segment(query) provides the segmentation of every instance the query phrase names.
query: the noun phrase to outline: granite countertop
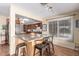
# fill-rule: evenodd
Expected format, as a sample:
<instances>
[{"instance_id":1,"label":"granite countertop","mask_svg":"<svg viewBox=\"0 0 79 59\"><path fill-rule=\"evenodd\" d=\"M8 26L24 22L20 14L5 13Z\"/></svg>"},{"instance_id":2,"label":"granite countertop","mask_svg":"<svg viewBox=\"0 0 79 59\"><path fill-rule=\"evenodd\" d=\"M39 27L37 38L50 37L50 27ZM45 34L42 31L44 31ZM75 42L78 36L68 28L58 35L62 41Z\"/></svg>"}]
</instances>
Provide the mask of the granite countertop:
<instances>
[{"instance_id":1,"label":"granite countertop","mask_svg":"<svg viewBox=\"0 0 79 59\"><path fill-rule=\"evenodd\" d=\"M20 34L15 36L17 37L15 38L19 38L25 41L35 40L38 39L42 38L42 36L33 36L24 34Z\"/></svg>"}]
</instances>

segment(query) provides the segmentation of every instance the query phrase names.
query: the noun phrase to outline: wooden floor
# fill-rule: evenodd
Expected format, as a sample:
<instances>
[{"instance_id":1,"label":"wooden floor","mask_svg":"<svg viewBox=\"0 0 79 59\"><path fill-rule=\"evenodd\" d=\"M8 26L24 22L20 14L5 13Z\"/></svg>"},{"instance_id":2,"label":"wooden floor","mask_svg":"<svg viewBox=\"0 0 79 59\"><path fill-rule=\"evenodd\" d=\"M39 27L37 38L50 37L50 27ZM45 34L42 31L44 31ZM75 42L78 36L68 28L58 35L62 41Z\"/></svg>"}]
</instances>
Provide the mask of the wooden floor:
<instances>
[{"instance_id":1,"label":"wooden floor","mask_svg":"<svg viewBox=\"0 0 79 59\"><path fill-rule=\"evenodd\" d=\"M56 45L54 46L55 48L55 54L53 55L58 56L78 56L78 51L77 51L70 49L62 47ZM0 45L0 56L5 56L9 55L9 46L7 45Z\"/></svg>"},{"instance_id":2,"label":"wooden floor","mask_svg":"<svg viewBox=\"0 0 79 59\"><path fill-rule=\"evenodd\" d=\"M58 56L78 56L79 54L79 52L78 51L67 48L55 45L54 48L55 46L55 55Z\"/></svg>"},{"instance_id":3,"label":"wooden floor","mask_svg":"<svg viewBox=\"0 0 79 59\"><path fill-rule=\"evenodd\" d=\"M5 56L9 55L9 45L7 44L3 45L0 45L0 56Z\"/></svg>"}]
</instances>

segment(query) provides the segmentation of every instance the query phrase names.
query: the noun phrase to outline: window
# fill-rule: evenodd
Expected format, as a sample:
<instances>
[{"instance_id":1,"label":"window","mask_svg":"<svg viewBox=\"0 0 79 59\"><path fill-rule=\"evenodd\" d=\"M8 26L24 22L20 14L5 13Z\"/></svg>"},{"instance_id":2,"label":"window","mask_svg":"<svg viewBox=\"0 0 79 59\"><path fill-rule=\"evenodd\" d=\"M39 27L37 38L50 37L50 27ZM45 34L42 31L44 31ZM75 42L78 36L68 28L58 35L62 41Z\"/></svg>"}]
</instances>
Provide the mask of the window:
<instances>
[{"instance_id":1,"label":"window","mask_svg":"<svg viewBox=\"0 0 79 59\"><path fill-rule=\"evenodd\" d=\"M67 35L71 33L71 20L69 19L67 20L63 20L59 21L59 31L60 35L58 36L63 37L67 37Z\"/></svg>"},{"instance_id":2,"label":"window","mask_svg":"<svg viewBox=\"0 0 79 59\"><path fill-rule=\"evenodd\" d=\"M57 36L57 21L54 21L49 23L49 28L50 30L49 29L50 34L54 34L52 35Z\"/></svg>"},{"instance_id":3,"label":"window","mask_svg":"<svg viewBox=\"0 0 79 59\"><path fill-rule=\"evenodd\" d=\"M49 34L51 34L57 37L70 38L72 37L72 27L73 29L72 25L72 21L70 17L66 18L56 20L50 21L49 22Z\"/></svg>"}]
</instances>

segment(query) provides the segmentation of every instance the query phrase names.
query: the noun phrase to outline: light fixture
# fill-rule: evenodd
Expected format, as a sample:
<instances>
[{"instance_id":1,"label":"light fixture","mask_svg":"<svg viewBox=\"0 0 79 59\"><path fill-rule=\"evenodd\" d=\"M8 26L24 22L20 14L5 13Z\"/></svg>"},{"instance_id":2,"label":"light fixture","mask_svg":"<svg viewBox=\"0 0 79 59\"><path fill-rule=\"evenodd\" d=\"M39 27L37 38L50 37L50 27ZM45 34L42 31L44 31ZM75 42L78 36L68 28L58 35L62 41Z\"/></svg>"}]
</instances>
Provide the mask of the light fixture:
<instances>
[{"instance_id":1,"label":"light fixture","mask_svg":"<svg viewBox=\"0 0 79 59\"><path fill-rule=\"evenodd\" d=\"M43 6L44 6L48 4L49 3L39 3Z\"/></svg>"},{"instance_id":2,"label":"light fixture","mask_svg":"<svg viewBox=\"0 0 79 59\"><path fill-rule=\"evenodd\" d=\"M53 11L53 7L50 6L48 9L49 11Z\"/></svg>"},{"instance_id":3,"label":"light fixture","mask_svg":"<svg viewBox=\"0 0 79 59\"><path fill-rule=\"evenodd\" d=\"M40 3L41 5L45 7L48 11L52 12L53 11L53 7L51 6L47 3Z\"/></svg>"}]
</instances>

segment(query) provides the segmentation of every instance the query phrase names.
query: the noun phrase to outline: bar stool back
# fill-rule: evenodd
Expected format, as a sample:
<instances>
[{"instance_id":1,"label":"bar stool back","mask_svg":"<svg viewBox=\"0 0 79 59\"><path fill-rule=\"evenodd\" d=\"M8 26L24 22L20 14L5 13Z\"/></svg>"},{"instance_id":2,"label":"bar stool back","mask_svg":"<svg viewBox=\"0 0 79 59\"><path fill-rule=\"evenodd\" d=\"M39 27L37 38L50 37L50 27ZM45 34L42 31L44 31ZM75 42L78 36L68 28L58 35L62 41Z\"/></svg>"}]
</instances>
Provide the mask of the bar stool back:
<instances>
[{"instance_id":1,"label":"bar stool back","mask_svg":"<svg viewBox=\"0 0 79 59\"><path fill-rule=\"evenodd\" d=\"M24 56L26 55L26 44L25 43L21 43L16 46L15 55L17 56L21 56L21 52L23 57Z\"/></svg>"},{"instance_id":2,"label":"bar stool back","mask_svg":"<svg viewBox=\"0 0 79 59\"><path fill-rule=\"evenodd\" d=\"M50 55L55 55L53 54L55 53L53 41L53 36L51 36L53 35L49 36L48 43L49 41L50 51L51 52L53 53L51 54L50 52Z\"/></svg>"}]
</instances>

